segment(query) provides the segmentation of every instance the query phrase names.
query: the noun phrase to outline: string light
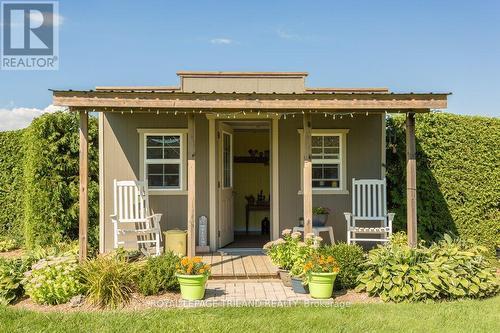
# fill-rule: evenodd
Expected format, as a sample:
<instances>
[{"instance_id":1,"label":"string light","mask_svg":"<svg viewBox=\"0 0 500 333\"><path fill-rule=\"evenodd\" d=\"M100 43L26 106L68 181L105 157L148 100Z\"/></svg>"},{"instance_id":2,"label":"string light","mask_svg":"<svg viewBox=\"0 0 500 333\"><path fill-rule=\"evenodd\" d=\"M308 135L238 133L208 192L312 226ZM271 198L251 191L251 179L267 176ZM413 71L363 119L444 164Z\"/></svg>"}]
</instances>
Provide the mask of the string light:
<instances>
[{"instance_id":1,"label":"string light","mask_svg":"<svg viewBox=\"0 0 500 333\"><path fill-rule=\"evenodd\" d=\"M148 111L157 115L162 114L172 114L177 116L179 113L184 115L191 114L200 114L213 115L219 118L236 119L240 116L256 115L262 117L265 113L265 118L269 118L274 117L278 118L282 117L282 119L295 118L296 115L304 115L308 113L319 116L323 115L325 118L329 118L335 120L340 118L341 120L345 116L352 118L363 115L368 116L371 114L382 114L389 115L388 110L383 110L372 112L364 110L358 113L353 111L345 112L338 112L342 110L335 111L313 110L297 110L285 112L279 112L273 111L271 112L263 111L262 116L260 110L244 110L219 112L209 109L173 110L167 110L159 108L118 108L116 109L107 107L100 110L93 109L89 110L81 110L88 113L92 112L107 111L124 113L130 111L131 114L138 110L142 113L143 112ZM394 110L394 112L402 113L402 110Z\"/></svg>"}]
</instances>

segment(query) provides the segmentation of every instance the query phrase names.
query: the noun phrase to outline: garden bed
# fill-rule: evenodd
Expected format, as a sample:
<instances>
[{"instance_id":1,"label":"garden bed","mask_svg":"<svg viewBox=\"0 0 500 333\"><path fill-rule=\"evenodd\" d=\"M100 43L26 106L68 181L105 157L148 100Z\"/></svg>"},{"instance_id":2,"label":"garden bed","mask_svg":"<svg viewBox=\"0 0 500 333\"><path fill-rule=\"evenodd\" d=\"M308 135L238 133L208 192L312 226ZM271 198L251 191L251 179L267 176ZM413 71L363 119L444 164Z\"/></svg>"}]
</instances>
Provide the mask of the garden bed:
<instances>
[{"instance_id":1,"label":"garden bed","mask_svg":"<svg viewBox=\"0 0 500 333\"><path fill-rule=\"evenodd\" d=\"M84 302L78 306L74 306L69 302L64 304L54 305L43 305L33 302L33 300L27 297L24 297L14 304L8 307L11 308L27 310L39 312L91 312L114 311L111 309L103 308ZM138 293L133 294L129 303L122 306L118 309L125 311L134 311L150 309L160 307L157 305L170 304L174 304L181 299L179 293L168 292L160 295L144 296Z\"/></svg>"}]
</instances>

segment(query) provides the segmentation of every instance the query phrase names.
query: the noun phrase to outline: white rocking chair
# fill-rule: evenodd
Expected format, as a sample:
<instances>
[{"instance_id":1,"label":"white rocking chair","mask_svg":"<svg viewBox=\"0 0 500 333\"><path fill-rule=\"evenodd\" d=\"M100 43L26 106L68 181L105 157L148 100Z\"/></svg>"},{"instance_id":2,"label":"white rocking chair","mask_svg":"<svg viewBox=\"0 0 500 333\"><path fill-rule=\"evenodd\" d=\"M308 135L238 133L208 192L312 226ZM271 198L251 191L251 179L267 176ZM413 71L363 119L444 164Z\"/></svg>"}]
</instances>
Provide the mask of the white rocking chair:
<instances>
[{"instance_id":1,"label":"white rocking chair","mask_svg":"<svg viewBox=\"0 0 500 333\"><path fill-rule=\"evenodd\" d=\"M129 243L134 243L140 251L149 251L153 246L155 255L161 255L161 244L162 238L160 226L160 221L162 214L155 214L150 210L149 203L147 181L118 181L114 179L114 213L111 217L114 227L114 249ZM135 240L124 239L127 234L129 235L136 236Z\"/></svg>"},{"instance_id":2,"label":"white rocking chair","mask_svg":"<svg viewBox=\"0 0 500 333\"><path fill-rule=\"evenodd\" d=\"M395 213L387 213L386 198L386 179L378 180L366 179L360 180L352 179L352 213L344 213L347 224L347 244L364 241L367 242L387 242L392 233L392 224ZM375 235L380 235L380 239L371 237L365 238L358 238L358 234ZM376 226L371 224L379 221Z\"/></svg>"}]
</instances>

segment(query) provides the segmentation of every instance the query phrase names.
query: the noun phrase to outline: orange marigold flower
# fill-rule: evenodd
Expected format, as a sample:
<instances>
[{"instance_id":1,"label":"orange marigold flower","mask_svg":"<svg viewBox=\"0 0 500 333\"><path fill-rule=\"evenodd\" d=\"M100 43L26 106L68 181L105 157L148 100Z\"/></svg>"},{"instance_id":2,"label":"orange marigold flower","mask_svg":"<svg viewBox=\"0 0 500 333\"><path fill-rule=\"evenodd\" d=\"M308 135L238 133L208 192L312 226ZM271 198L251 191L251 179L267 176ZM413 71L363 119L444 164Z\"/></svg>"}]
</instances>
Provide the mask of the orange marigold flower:
<instances>
[{"instance_id":1,"label":"orange marigold flower","mask_svg":"<svg viewBox=\"0 0 500 333\"><path fill-rule=\"evenodd\" d=\"M195 263L200 263L202 261L201 257L197 256L195 258L194 256L192 261Z\"/></svg>"},{"instance_id":2,"label":"orange marigold flower","mask_svg":"<svg viewBox=\"0 0 500 333\"><path fill-rule=\"evenodd\" d=\"M189 263L189 259L188 257L184 257L183 259L182 257L181 264L185 266L186 265Z\"/></svg>"}]
</instances>

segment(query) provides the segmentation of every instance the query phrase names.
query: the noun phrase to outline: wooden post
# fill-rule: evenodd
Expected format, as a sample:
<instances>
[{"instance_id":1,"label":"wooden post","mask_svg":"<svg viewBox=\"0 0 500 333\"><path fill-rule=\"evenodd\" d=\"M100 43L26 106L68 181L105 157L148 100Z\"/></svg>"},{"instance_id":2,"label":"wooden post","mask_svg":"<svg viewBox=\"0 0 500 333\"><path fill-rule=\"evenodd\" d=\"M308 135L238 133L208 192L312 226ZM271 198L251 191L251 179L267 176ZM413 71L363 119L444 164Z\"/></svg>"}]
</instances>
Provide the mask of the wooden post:
<instances>
[{"instance_id":1,"label":"wooden post","mask_svg":"<svg viewBox=\"0 0 500 333\"><path fill-rule=\"evenodd\" d=\"M304 212L303 216L304 220L304 235L312 232L312 171L311 148L311 113L305 113L303 117L303 145L304 149L303 164L303 199L304 201L303 206Z\"/></svg>"},{"instance_id":2,"label":"wooden post","mask_svg":"<svg viewBox=\"0 0 500 333\"><path fill-rule=\"evenodd\" d=\"M187 176L188 182L187 210L188 224L188 243L187 254L191 257L195 255L196 231L196 223L195 200L195 114L189 114L188 117L188 172Z\"/></svg>"},{"instance_id":3,"label":"wooden post","mask_svg":"<svg viewBox=\"0 0 500 333\"><path fill-rule=\"evenodd\" d=\"M417 204L416 181L416 162L415 139L415 117L414 113L408 113L406 120L406 151L407 173L407 222L408 244L414 248L417 244Z\"/></svg>"},{"instance_id":4,"label":"wooden post","mask_svg":"<svg viewBox=\"0 0 500 333\"><path fill-rule=\"evenodd\" d=\"M80 111L79 140L80 144L79 161L79 180L80 184L79 199L79 261L82 262L87 258L88 211L88 114L84 111Z\"/></svg>"}]
</instances>

